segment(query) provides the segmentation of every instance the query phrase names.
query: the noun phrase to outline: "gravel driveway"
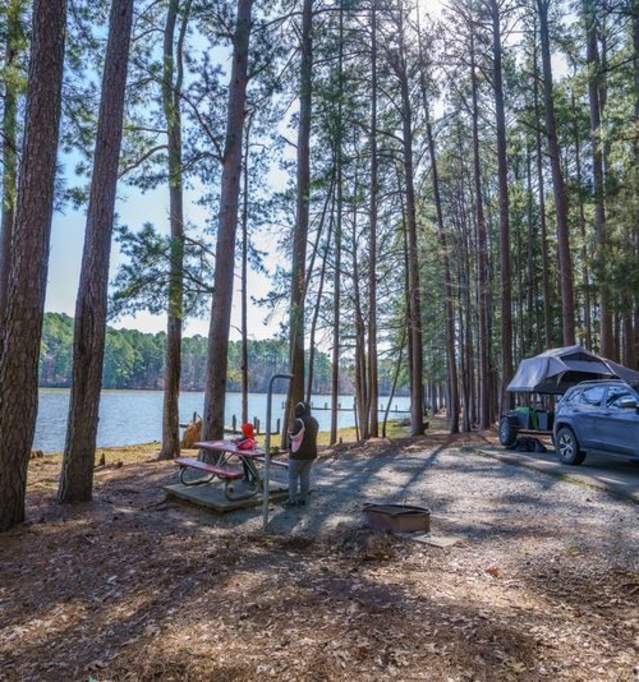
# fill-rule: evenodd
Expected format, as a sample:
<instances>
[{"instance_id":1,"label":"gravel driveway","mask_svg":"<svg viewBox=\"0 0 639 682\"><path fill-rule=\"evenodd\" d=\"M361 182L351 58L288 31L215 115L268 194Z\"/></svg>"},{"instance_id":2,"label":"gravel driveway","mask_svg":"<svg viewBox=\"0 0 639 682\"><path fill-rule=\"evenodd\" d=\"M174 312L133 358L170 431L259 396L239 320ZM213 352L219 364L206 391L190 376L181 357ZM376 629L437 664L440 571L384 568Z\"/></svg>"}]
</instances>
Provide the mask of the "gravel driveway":
<instances>
[{"instance_id":1,"label":"gravel driveway","mask_svg":"<svg viewBox=\"0 0 639 682\"><path fill-rule=\"evenodd\" d=\"M474 445L421 444L417 441L400 446L377 443L344 450L317 462L313 470L313 496L309 507L297 510L284 510L280 505L272 505L270 528L275 532L318 534L328 532L344 524L360 525L362 521L361 507L368 502L397 502L429 506L432 511L432 529L434 533L458 535L470 541L481 539L492 543L507 542L520 534L534 537L537 548L570 546L593 550L612 562L619 561L630 568L639 569L639 506L616 499L601 491L574 484L529 468L487 458L476 453ZM257 509L211 520L216 525L259 530L261 521Z\"/></svg>"},{"instance_id":2,"label":"gravel driveway","mask_svg":"<svg viewBox=\"0 0 639 682\"><path fill-rule=\"evenodd\" d=\"M593 454L588 454L584 463L578 466L562 464L553 450L543 453L535 453L517 452L499 447L481 447L477 451L485 455L506 463L515 464L536 470L548 475L558 477L586 487L601 489L614 496L631 500L639 505L639 461L630 459Z\"/></svg>"}]
</instances>

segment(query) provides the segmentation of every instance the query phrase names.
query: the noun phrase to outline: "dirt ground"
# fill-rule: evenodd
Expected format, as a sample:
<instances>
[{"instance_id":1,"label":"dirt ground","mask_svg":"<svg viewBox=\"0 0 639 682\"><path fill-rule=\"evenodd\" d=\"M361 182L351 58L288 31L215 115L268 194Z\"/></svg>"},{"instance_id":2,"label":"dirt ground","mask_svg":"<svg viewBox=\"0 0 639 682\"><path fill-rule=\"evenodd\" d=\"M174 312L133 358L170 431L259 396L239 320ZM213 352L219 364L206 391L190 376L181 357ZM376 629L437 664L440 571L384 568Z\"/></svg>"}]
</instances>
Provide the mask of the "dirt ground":
<instances>
[{"instance_id":1,"label":"dirt ground","mask_svg":"<svg viewBox=\"0 0 639 682\"><path fill-rule=\"evenodd\" d=\"M29 488L29 524L0 537L0 680L391 680L639 680L639 529L637 507L595 491L473 454L473 438L451 440L437 427L426 438L385 441L326 452L316 468L314 499L307 509L289 512L274 507L271 536L261 536L257 511L247 511L222 519L165 500L159 486L174 479L174 464L154 461L154 446L106 451L106 465L97 468L95 501L89 505L61 508L52 502L60 458L48 457L32 460ZM456 536L460 542L445 550L362 530L361 505L374 499L427 503L433 510L433 532Z\"/></svg>"}]
</instances>

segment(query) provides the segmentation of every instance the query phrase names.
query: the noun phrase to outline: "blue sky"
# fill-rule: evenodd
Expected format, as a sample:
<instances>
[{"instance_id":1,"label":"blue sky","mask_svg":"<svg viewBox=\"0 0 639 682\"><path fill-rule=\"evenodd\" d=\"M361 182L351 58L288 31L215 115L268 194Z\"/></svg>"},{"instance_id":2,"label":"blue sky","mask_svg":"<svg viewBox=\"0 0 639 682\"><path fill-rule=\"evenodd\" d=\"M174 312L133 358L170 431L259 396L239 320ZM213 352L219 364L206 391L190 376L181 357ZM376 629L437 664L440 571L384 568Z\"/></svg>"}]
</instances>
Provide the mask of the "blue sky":
<instances>
[{"instance_id":1,"label":"blue sky","mask_svg":"<svg viewBox=\"0 0 639 682\"><path fill-rule=\"evenodd\" d=\"M46 311L67 313L73 317L80 272L85 225L85 209L75 210L68 207L63 213L56 213L53 220L46 305ZM151 222L159 229L168 233L168 192L165 187L145 193L120 183L116 210L119 216L119 221L133 228L140 228L144 222ZM138 329L142 331L155 332L165 330L166 317L141 313L134 317L126 315L117 321L113 326ZM273 336L278 330L278 317L267 325L263 323L267 312L249 302L250 336L259 339ZM195 190L187 190L185 194L185 217L188 223L203 224L207 216L204 208L195 204ZM249 295L259 297L267 293L270 285L267 276L251 272L249 280ZM186 335L208 334L208 318L187 320ZM239 287L235 286L231 338L239 338L238 328L240 323ZM112 246L111 269L111 280L122 260L116 242ZM272 252L267 260L267 266L272 268L278 256ZM63 170L74 169L71 159L63 161Z\"/></svg>"},{"instance_id":2,"label":"blue sky","mask_svg":"<svg viewBox=\"0 0 639 682\"><path fill-rule=\"evenodd\" d=\"M75 210L69 206L54 215L52 230L48 283L45 311L74 315L84 239L86 209ZM138 229L148 222L164 233L169 234L169 201L168 188L164 186L143 193L138 188L119 182L116 209L119 223L128 225L132 229ZM266 324L267 311L253 304L250 297L263 298L271 288L267 275L249 272L249 337L258 339L273 337L279 330L280 317L276 315ZM166 317L139 312L136 316L124 316L109 324L119 328L132 328L147 332L158 332L166 329ZM185 189L184 198L185 223L203 227L212 218L204 207L197 205L198 189ZM207 50L212 58L222 67L221 81L227 80L225 69L230 58L229 50L221 46L211 47L197 32L189 33L192 55L199 50ZM255 239L255 246L269 255L264 259L267 270L273 270L283 256L274 249L272 234ZM68 186L74 184L74 170L80 157L74 153L60 156L60 173L66 177ZM239 282L236 277L231 332L231 339L240 338L240 297ZM191 336L196 334L207 335L209 322L208 315L202 319L190 319L186 321L185 334ZM112 246L110 280L112 281L123 258L114 239ZM278 190L285 186L286 176L274 166L269 174L272 188ZM95 80L99 90L100 76L90 67L85 74L87 79ZM282 121L282 130L286 129L287 121ZM190 76L187 70L186 77L187 84Z\"/></svg>"}]
</instances>

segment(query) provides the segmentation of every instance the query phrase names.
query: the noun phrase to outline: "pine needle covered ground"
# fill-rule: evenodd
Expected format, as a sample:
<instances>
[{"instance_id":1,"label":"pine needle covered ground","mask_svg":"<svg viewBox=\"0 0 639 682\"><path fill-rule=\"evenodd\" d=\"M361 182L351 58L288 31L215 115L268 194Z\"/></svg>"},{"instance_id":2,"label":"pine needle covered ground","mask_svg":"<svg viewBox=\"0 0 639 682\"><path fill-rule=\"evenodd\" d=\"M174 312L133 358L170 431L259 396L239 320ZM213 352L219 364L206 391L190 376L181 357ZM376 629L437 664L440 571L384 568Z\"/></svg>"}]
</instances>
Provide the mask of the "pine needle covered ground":
<instances>
[{"instance_id":1,"label":"pine needle covered ground","mask_svg":"<svg viewBox=\"0 0 639 682\"><path fill-rule=\"evenodd\" d=\"M636 508L600 493L474 455L467 438L452 442L438 427L425 438L384 441L326 451L317 466L316 496L306 511L273 510L273 535L262 537L255 509L221 518L165 501L160 486L175 475L173 464L154 460L157 445L105 450L106 465L97 468L95 501L89 505L59 508L53 501L60 459L54 456L32 460L29 487L29 524L0 537L0 680L387 680L635 680L639 658L639 577ZM405 499L427 503L433 508L433 530L461 538L459 543L444 550L362 530L359 510L366 499Z\"/></svg>"}]
</instances>

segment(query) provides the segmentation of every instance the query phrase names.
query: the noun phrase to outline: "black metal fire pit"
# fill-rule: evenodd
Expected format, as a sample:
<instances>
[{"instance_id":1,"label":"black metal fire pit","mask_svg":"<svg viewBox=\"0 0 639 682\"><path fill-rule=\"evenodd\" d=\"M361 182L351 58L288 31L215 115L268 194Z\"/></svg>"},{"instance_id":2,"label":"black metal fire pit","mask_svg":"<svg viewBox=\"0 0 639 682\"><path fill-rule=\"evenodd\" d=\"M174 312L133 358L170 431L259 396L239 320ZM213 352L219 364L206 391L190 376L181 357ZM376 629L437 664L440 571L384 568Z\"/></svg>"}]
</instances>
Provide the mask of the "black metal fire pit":
<instances>
[{"instance_id":1,"label":"black metal fire pit","mask_svg":"<svg viewBox=\"0 0 639 682\"><path fill-rule=\"evenodd\" d=\"M368 526L374 529L401 532L412 532L416 531L425 532L430 532L430 510L424 507L396 504L367 504L364 508L364 512Z\"/></svg>"}]
</instances>

